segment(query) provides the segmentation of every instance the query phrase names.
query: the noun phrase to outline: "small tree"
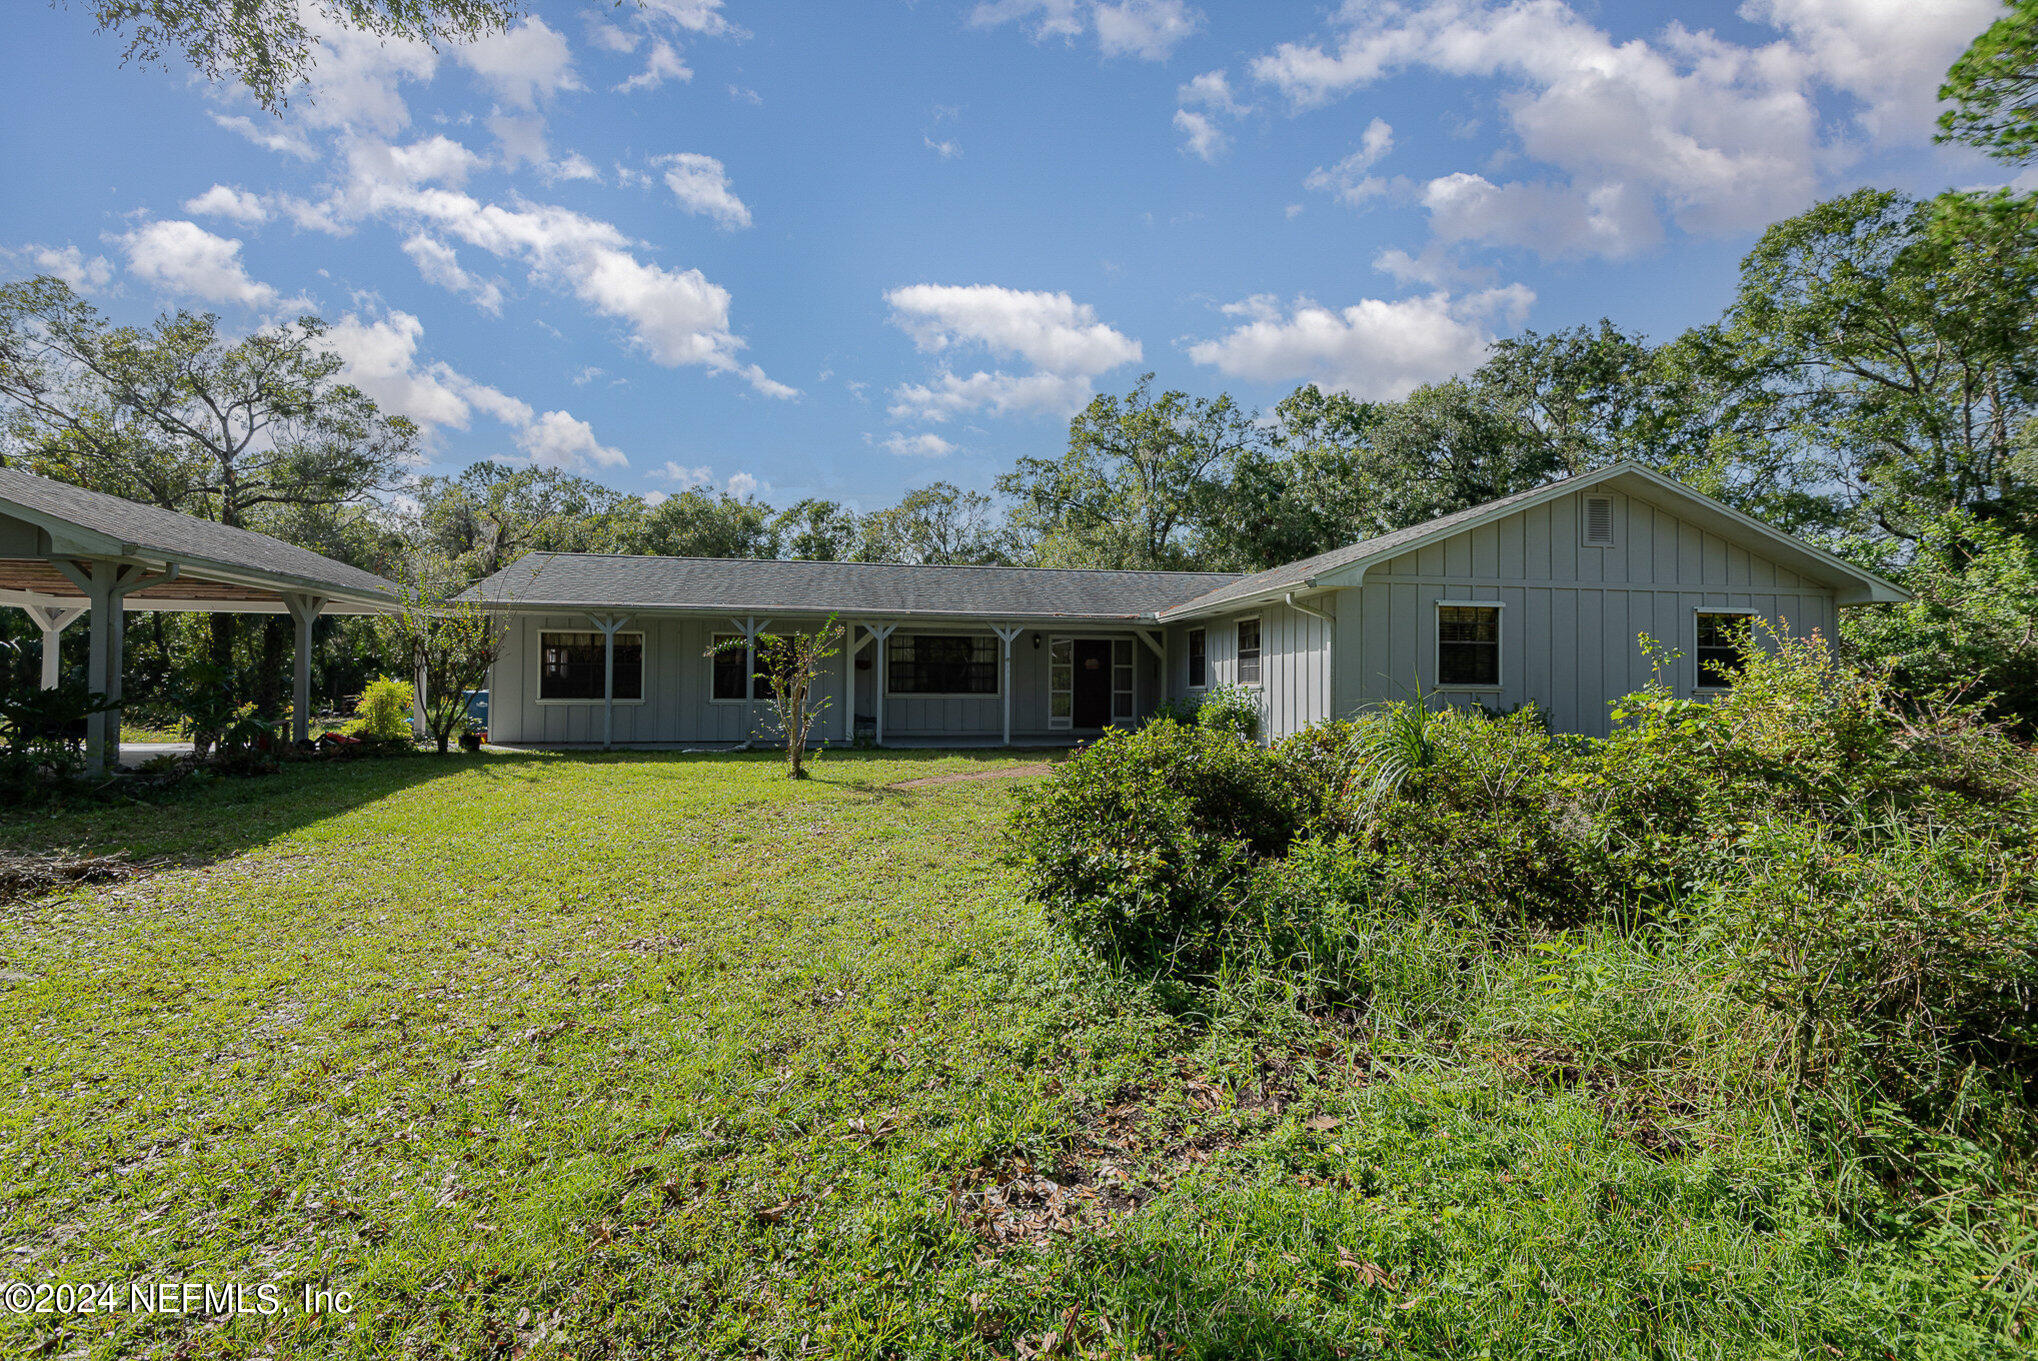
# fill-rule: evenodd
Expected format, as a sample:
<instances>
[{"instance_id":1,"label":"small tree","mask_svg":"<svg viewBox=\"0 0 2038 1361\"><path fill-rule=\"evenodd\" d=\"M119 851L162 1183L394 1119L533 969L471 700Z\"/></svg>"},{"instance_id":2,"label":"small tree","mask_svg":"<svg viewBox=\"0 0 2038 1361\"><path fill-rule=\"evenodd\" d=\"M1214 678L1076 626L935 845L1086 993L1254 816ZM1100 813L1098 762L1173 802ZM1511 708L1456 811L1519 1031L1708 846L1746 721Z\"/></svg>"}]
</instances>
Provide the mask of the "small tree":
<instances>
[{"instance_id":1,"label":"small tree","mask_svg":"<svg viewBox=\"0 0 2038 1361\"><path fill-rule=\"evenodd\" d=\"M400 588L397 610L377 619L377 632L388 653L406 664L409 674L421 679L424 691L421 704L425 729L443 755L467 716L466 692L484 685L505 636L500 622L475 601L453 599L451 576L442 564L420 562L414 566L410 580Z\"/></svg>"},{"instance_id":2,"label":"small tree","mask_svg":"<svg viewBox=\"0 0 2038 1361\"><path fill-rule=\"evenodd\" d=\"M833 615L812 632L758 633L754 639L754 677L765 680L774 721L785 741L788 778L806 779L805 756L811 730L830 706L829 698L816 695L815 684L821 674L822 663L839 654L845 631ZM738 637L709 650L709 655L751 646Z\"/></svg>"}]
</instances>

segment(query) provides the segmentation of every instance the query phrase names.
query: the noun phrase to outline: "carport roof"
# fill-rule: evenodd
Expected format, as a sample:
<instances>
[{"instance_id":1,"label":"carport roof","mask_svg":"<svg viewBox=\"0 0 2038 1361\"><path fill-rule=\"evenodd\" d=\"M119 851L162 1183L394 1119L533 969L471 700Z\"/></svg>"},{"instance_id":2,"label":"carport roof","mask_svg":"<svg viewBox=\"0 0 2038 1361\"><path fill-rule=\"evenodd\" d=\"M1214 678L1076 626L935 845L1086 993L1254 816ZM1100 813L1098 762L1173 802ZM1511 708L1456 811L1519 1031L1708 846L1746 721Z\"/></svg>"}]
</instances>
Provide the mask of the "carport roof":
<instances>
[{"instance_id":1,"label":"carport roof","mask_svg":"<svg viewBox=\"0 0 2038 1361\"><path fill-rule=\"evenodd\" d=\"M332 608L373 610L394 604L397 587L386 579L259 532L229 526L33 475L16 468L0 468L0 516L18 520L41 532L38 551L26 556L0 548L0 591L44 597L78 597L82 592L49 563L68 558L115 558L178 568L177 579L150 586L128 596L128 608L279 608L282 594L311 594L328 598Z\"/></svg>"}]
</instances>

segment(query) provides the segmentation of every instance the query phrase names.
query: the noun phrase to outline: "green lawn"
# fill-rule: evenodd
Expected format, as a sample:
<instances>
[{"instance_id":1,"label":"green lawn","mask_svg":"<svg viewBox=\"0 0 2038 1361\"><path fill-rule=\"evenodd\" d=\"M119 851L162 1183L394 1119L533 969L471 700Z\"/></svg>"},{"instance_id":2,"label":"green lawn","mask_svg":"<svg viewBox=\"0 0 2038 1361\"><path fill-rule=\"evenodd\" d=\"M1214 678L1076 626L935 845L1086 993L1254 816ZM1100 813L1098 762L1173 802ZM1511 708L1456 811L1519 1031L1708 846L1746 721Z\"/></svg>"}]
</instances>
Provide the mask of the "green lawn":
<instances>
[{"instance_id":1,"label":"green lawn","mask_svg":"<svg viewBox=\"0 0 2038 1361\"><path fill-rule=\"evenodd\" d=\"M283 1308L271 1316L0 1315L0 1354L31 1356L1203 1356L1972 1355L2014 1351L1980 1253L1930 1226L1867 1233L1819 1189L1827 1177L1783 1126L1722 1116L1676 1130L1523 1066L1498 1040L1490 1062L1428 1063L1385 1047L1347 1015L1307 1016L1265 987L1202 995L1114 977L1052 941L997 859L1001 822L1031 778L898 786L905 780L1010 767L1000 755L828 756L797 786L765 756L493 755L292 767L279 776L0 822L0 845L123 851L167 862L150 877L0 906L1 1282L156 1282L280 1286ZM353 1295L349 1313L298 1309L305 1284Z\"/></svg>"}]
</instances>

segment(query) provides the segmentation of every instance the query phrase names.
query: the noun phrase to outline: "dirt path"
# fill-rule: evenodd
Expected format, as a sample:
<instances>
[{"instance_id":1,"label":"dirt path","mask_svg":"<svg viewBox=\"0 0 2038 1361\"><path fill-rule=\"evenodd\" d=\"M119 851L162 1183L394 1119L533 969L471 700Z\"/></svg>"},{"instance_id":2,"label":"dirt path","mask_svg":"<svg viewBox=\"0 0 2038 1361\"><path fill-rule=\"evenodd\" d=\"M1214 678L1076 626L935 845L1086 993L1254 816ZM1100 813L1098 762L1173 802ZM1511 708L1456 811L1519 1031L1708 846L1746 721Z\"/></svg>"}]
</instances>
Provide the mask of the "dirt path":
<instances>
[{"instance_id":1,"label":"dirt path","mask_svg":"<svg viewBox=\"0 0 2038 1361\"><path fill-rule=\"evenodd\" d=\"M914 788L955 783L1040 776L1048 774L1052 769L1052 763L1043 761L985 771L959 772L911 779L895 783L892 788Z\"/></svg>"}]
</instances>

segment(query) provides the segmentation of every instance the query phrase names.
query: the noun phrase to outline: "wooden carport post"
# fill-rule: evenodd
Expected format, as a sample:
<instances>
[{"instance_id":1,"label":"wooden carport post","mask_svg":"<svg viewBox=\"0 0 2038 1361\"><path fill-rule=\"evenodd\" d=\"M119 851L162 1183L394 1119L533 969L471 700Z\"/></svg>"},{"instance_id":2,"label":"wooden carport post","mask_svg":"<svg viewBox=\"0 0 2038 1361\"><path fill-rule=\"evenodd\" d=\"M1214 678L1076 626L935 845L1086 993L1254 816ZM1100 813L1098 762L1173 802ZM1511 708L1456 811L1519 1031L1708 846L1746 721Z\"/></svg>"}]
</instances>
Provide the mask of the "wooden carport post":
<instances>
[{"instance_id":1,"label":"wooden carport post","mask_svg":"<svg viewBox=\"0 0 2038 1361\"><path fill-rule=\"evenodd\" d=\"M141 566L102 559L83 560L52 560L51 564L87 595L89 614L88 692L116 702L120 699L124 640L124 596L138 588L176 578L175 563L163 572L152 572ZM94 775L105 774L109 764L118 765L120 720L117 707L94 713L87 718L87 772Z\"/></svg>"},{"instance_id":2,"label":"wooden carport post","mask_svg":"<svg viewBox=\"0 0 2038 1361\"><path fill-rule=\"evenodd\" d=\"M1012 746L1011 718L1012 704L1012 643L1025 630L1019 626L1009 627L993 624L992 629L1001 640L1002 650L1001 686L1003 717L1003 746Z\"/></svg>"},{"instance_id":3,"label":"wooden carport post","mask_svg":"<svg viewBox=\"0 0 2038 1361\"><path fill-rule=\"evenodd\" d=\"M47 690L57 689L60 679L60 641L63 630L87 611L83 606L29 605L24 607L40 631L42 651L41 658L40 689Z\"/></svg>"},{"instance_id":4,"label":"wooden carport post","mask_svg":"<svg viewBox=\"0 0 2038 1361\"><path fill-rule=\"evenodd\" d=\"M886 656L888 649L888 640L898 627L897 623L866 626L875 646L874 681L874 745L883 746L883 735L884 713L886 701Z\"/></svg>"},{"instance_id":5,"label":"wooden carport post","mask_svg":"<svg viewBox=\"0 0 2038 1361\"><path fill-rule=\"evenodd\" d=\"M295 653L293 667L292 742L300 745L309 741L309 715L311 695L311 661L313 626L328 602L324 596L294 593L286 593L281 597L295 624Z\"/></svg>"}]
</instances>

